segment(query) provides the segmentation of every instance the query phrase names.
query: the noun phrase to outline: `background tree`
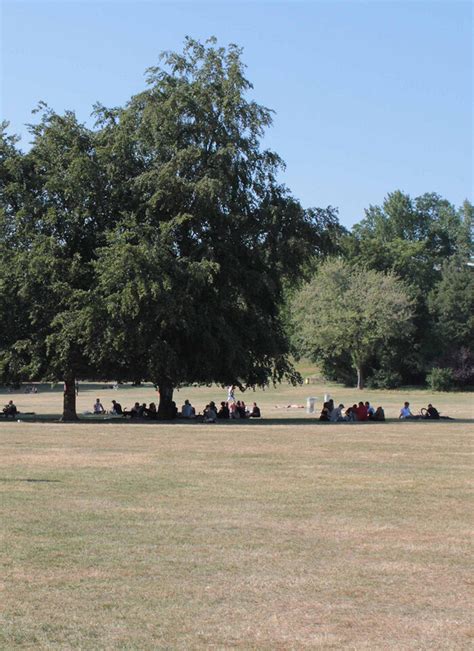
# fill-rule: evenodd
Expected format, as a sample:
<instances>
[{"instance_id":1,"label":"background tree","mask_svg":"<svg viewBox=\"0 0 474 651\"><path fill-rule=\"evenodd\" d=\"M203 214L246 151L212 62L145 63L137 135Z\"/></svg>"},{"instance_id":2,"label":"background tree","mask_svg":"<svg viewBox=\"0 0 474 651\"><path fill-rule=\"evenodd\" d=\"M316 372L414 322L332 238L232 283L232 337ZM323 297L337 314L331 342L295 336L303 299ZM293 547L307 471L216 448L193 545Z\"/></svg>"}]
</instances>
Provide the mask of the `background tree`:
<instances>
[{"instance_id":1,"label":"background tree","mask_svg":"<svg viewBox=\"0 0 474 651\"><path fill-rule=\"evenodd\" d=\"M404 280L415 300L414 309L414 331L410 349L398 348L395 341L391 350L385 351L383 360L379 360L375 368L379 368L383 385L386 378L396 377L407 382L421 382L438 352L434 335L436 317L428 307L428 296L441 279L441 270L444 263L454 256L468 256L472 250L471 242L472 207L467 201L459 211L446 200L434 193L427 193L414 199L399 190L388 195L382 206L371 206L367 209L365 218L353 227L353 232L342 239L342 248L345 259L356 268L364 267L381 271L391 271ZM336 375L341 376L345 371L344 366L336 370Z\"/></svg>"},{"instance_id":2,"label":"background tree","mask_svg":"<svg viewBox=\"0 0 474 651\"><path fill-rule=\"evenodd\" d=\"M347 355L357 373L357 387L362 390L366 373L372 361L384 347L389 347L394 341L407 340L412 328L412 302L404 285L394 274L354 268L340 260L332 260L323 264L312 280L305 285L297 294L293 305L297 336L300 352L316 362Z\"/></svg>"},{"instance_id":3,"label":"background tree","mask_svg":"<svg viewBox=\"0 0 474 651\"><path fill-rule=\"evenodd\" d=\"M474 383L474 270L468 266L463 258L460 256L446 261L442 268L442 276L440 281L431 292L428 298L428 305L434 324L432 335L437 349L437 353L432 366L451 369L454 383L458 385L465 385Z\"/></svg>"},{"instance_id":4,"label":"background tree","mask_svg":"<svg viewBox=\"0 0 474 651\"><path fill-rule=\"evenodd\" d=\"M7 315L7 323L14 322L16 327L9 327L1 341L0 358L4 381L17 377L28 379L62 379L65 384L63 418L67 420L75 419L75 377L96 377L96 372L85 355L83 337L83 318L84 298L94 286L92 262L96 247L105 241L104 231L109 220L101 172L94 150L94 134L78 122L74 114L70 112L61 117L43 105L40 123L31 127L32 145L27 155L18 152L3 161L2 226L5 237L1 252L2 280L16 299L9 304L12 314L8 317L8 306L1 313Z\"/></svg>"}]
</instances>

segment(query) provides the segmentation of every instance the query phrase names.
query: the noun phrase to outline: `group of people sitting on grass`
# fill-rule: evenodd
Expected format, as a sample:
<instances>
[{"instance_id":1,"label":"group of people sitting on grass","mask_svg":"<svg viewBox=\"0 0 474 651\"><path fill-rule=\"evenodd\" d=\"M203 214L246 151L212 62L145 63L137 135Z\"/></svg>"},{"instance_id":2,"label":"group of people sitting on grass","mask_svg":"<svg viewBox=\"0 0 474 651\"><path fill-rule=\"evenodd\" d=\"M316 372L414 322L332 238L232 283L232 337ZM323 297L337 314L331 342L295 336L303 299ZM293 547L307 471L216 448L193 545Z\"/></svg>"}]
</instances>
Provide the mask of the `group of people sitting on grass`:
<instances>
[{"instance_id":1,"label":"group of people sitting on grass","mask_svg":"<svg viewBox=\"0 0 474 651\"><path fill-rule=\"evenodd\" d=\"M187 399L181 408L181 417L186 418L195 418L204 422L215 422L218 420L226 420L231 419L235 420L251 418L261 418L261 412L256 402L253 403L252 409L248 409L243 400L234 400L222 401L218 409L214 401L212 401L204 407L203 414L196 414L195 409Z\"/></svg>"},{"instance_id":2,"label":"group of people sitting on grass","mask_svg":"<svg viewBox=\"0 0 474 651\"><path fill-rule=\"evenodd\" d=\"M380 406L375 409L368 401L364 402L361 401L357 404L345 408L342 403L336 407L331 397L328 401L324 402L320 415L319 420L329 422L345 422L366 421L370 420L375 421L385 421L385 416L384 409Z\"/></svg>"},{"instance_id":3,"label":"group of people sitting on grass","mask_svg":"<svg viewBox=\"0 0 474 651\"><path fill-rule=\"evenodd\" d=\"M195 419L205 422L214 422L219 419L234 419L257 418L261 418L261 413L257 403L253 402L253 407L249 410L246 406L243 400L231 401L222 401L218 409L214 401L207 404L202 413L197 414L195 409L188 399L186 399L179 413L173 400L172 406L174 413L173 418ZM112 407L109 412L112 415L129 416L132 418L156 420L159 417L156 405L153 401L148 405L144 403L135 402L134 406L129 410L123 409L120 403L112 399ZM93 414L98 415L107 413L98 397L93 407Z\"/></svg>"},{"instance_id":4,"label":"group of people sitting on grass","mask_svg":"<svg viewBox=\"0 0 474 651\"><path fill-rule=\"evenodd\" d=\"M421 409L419 414L412 414L410 407L410 403L406 401L400 411L399 419L429 419L433 420L446 419L453 419L448 416L442 416L438 410L430 403L429 403L427 407Z\"/></svg>"},{"instance_id":5,"label":"group of people sitting on grass","mask_svg":"<svg viewBox=\"0 0 474 651\"><path fill-rule=\"evenodd\" d=\"M121 416L130 416L131 418L148 419L157 420L158 414L156 404L152 401L148 406L144 403L135 402L133 406L130 410L123 409L120 403L115 400L112 400L112 408L109 410L109 414ZM107 413L100 401L101 399L97 398L93 408L93 413L98 415Z\"/></svg>"},{"instance_id":6,"label":"group of people sitting on grass","mask_svg":"<svg viewBox=\"0 0 474 651\"><path fill-rule=\"evenodd\" d=\"M2 411L3 416L6 418L12 417L13 418L19 414L19 411L11 399L4 407Z\"/></svg>"},{"instance_id":7,"label":"group of people sitting on grass","mask_svg":"<svg viewBox=\"0 0 474 651\"><path fill-rule=\"evenodd\" d=\"M215 422L219 420L255 418L261 418L260 409L255 401L251 409L247 408L244 401L232 399L221 402L218 409L214 400L206 405L202 413L197 414L195 409L187 398L179 412L174 401L172 405L174 412L173 418L195 419L205 422ZM345 408L342 402L336 407L332 398L324 403L319 417L319 421L334 422L346 422L385 421L385 413L383 407L379 406L375 409L368 401L358 403ZM116 400L112 400L112 407L109 413L113 415L128 416L132 418L157 420L158 416L158 411L154 401L148 404L136 402L130 410L124 410ZM411 412L409 402L405 402L400 412L399 419L430 419L437 420L441 418L450 419L446 416L441 416L438 410L430 403L417 414ZM15 417L19 412L11 399L3 409L3 416L8 417ZM93 413L98 415L107 413L98 397L93 407Z\"/></svg>"}]
</instances>

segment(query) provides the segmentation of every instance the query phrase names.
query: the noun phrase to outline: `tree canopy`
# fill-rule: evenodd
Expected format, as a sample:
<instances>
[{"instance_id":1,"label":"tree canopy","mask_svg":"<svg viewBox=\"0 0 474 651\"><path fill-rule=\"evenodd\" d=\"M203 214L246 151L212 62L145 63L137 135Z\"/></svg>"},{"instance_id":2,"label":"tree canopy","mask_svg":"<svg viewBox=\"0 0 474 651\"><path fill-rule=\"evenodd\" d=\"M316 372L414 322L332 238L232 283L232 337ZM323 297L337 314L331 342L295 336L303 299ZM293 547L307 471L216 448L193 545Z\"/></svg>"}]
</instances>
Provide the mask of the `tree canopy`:
<instances>
[{"instance_id":1,"label":"tree canopy","mask_svg":"<svg viewBox=\"0 0 474 651\"><path fill-rule=\"evenodd\" d=\"M293 305L297 339L300 352L317 362L343 356L349 359L357 374L357 387L363 389L366 371L381 349L397 340L406 342L412 328L412 302L404 285L394 274L362 269L354 269L342 260L330 260L321 266L313 278L301 288L295 297Z\"/></svg>"},{"instance_id":2,"label":"tree canopy","mask_svg":"<svg viewBox=\"0 0 474 651\"><path fill-rule=\"evenodd\" d=\"M160 65L147 70L147 87L121 108L95 107L96 125L92 130L79 123L72 111L60 116L42 104L39 123L31 127L32 147L25 155L3 134L0 164L2 228L6 236L1 251L0 282L9 289L1 301L8 303L9 290L19 298L5 324L0 353L3 380L13 377L64 379L66 383L65 417L74 418L74 378L105 378L153 381L160 389L160 415L170 415L173 388L185 382L239 383L242 387L298 377L290 363L288 339L281 315L285 284L295 282L308 258L334 248L340 228L333 208L304 210L277 178L283 163L276 153L261 147L261 138L272 120L271 111L247 97L251 90L238 46L218 47L214 39L204 44L188 38L182 53L164 53Z\"/></svg>"}]
</instances>

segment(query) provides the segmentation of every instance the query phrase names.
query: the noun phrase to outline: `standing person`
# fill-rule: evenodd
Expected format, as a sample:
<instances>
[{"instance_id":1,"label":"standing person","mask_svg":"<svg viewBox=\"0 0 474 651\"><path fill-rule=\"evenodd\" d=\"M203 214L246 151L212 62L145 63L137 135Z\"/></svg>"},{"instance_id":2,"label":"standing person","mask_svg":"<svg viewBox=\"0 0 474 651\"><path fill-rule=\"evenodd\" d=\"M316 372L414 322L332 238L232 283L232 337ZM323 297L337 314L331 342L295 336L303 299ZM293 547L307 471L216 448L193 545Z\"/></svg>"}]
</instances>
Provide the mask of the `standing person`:
<instances>
[{"instance_id":1,"label":"standing person","mask_svg":"<svg viewBox=\"0 0 474 651\"><path fill-rule=\"evenodd\" d=\"M102 404L101 403L99 398L97 398L95 403L94 404L93 409L93 413L96 414L104 414L105 412L105 410Z\"/></svg>"}]
</instances>

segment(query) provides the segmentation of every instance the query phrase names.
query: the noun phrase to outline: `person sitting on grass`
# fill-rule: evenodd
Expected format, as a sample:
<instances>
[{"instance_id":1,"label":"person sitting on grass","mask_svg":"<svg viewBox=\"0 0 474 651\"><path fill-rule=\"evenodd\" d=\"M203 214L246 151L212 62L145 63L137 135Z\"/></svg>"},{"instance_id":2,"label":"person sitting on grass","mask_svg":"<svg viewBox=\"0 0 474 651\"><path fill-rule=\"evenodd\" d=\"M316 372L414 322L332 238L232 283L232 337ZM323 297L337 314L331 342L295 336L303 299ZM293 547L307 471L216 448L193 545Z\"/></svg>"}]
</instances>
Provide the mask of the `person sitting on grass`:
<instances>
[{"instance_id":1,"label":"person sitting on grass","mask_svg":"<svg viewBox=\"0 0 474 651\"><path fill-rule=\"evenodd\" d=\"M239 414L241 419L245 419L247 417L245 404L243 400L242 401L238 400L236 404L237 410Z\"/></svg>"},{"instance_id":2,"label":"person sitting on grass","mask_svg":"<svg viewBox=\"0 0 474 651\"><path fill-rule=\"evenodd\" d=\"M148 409L145 410L145 414L149 419L156 420L158 416L157 411L156 404L152 401L149 405Z\"/></svg>"},{"instance_id":3,"label":"person sitting on grass","mask_svg":"<svg viewBox=\"0 0 474 651\"><path fill-rule=\"evenodd\" d=\"M369 420L373 420L374 419L375 409L370 405L369 401L366 401L365 404L366 410L367 408L368 418Z\"/></svg>"},{"instance_id":4,"label":"person sitting on grass","mask_svg":"<svg viewBox=\"0 0 474 651\"><path fill-rule=\"evenodd\" d=\"M385 415L384 410L380 405L375 411L373 418L374 421L385 421Z\"/></svg>"},{"instance_id":5,"label":"person sitting on grass","mask_svg":"<svg viewBox=\"0 0 474 651\"><path fill-rule=\"evenodd\" d=\"M134 405L130 410L124 410L123 413L124 416L129 416L132 418L137 418L139 413L140 405L137 401Z\"/></svg>"},{"instance_id":6,"label":"person sitting on grass","mask_svg":"<svg viewBox=\"0 0 474 651\"><path fill-rule=\"evenodd\" d=\"M352 407L350 406L346 409L345 414L345 420L349 422L353 422L357 421L357 415L356 413L357 405L354 404Z\"/></svg>"},{"instance_id":7,"label":"person sitting on grass","mask_svg":"<svg viewBox=\"0 0 474 651\"><path fill-rule=\"evenodd\" d=\"M95 403L94 404L93 409L93 413L97 415L100 414L104 414L105 412L105 410L101 403L99 398L97 398Z\"/></svg>"},{"instance_id":8,"label":"person sitting on grass","mask_svg":"<svg viewBox=\"0 0 474 651\"><path fill-rule=\"evenodd\" d=\"M186 399L181 409L181 416L184 418L193 418L195 414L194 408L193 407L188 399Z\"/></svg>"},{"instance_id":9,"label":"person sitting on grass","mask_svg":"<svg viewBox=\"0 0 474 651\"><path fill-rule=\"evenodd\" d=\"M421 412L422 418L427 419L437 420L441 419L454 420L454 419L448 416L442 416L436 408L430 403L426 409L422 407Z\"/></svg>"},{"instance_id":10,"label":"person sitting on grass","mask_svg":"<svg viewBox=\"0 0 474 651\"><path fill-rule=\"evenodd\" d=\"M233 419L240 419L240 413L237 408L237 405L235 401L229 401L228 405L229 407L230 418Z\"/></svg>"},{"instance_id":11,"label":"person sitting on grass","mask_svg":"<svg viewBox=\"0 0 474 651\"><path fill-rule=\"evenodd\" d=\"M223 401L219 404L221 405L219 410L217 413L217 418L220 419L228 419L230 418L230 414L228 404L224 401Z\"/></svg>"},{"instance_id":12,"label":"person sitting on grass","mask_svg":"<svg viewBox=\"0 0 474 651\"><path fill-rule=\"evenodd\" d=\"M368 411L366 406L361 400L356 408L357 421L361 421L361 422L369 420L368 419Z\"/></svg>"},{"instance_id":13,"label":"person sitting on grass","mask_svg":"<svg viewBox=\"0 0 474 651\"><path fill-rule=\"evenodd\" d=\"M421 410L422 418L436 420L442 419L449 420L454 420L452 417L441 415L439 411L430 403L426 409L422 408Z\"/></svg>"},{"instance_id":14,"label":"person sitting on grass","mask_svg":"<svg viewBox=\"0 0 474 651\"><path fill-rule=\"evenodd\" d=\"M329 402L324 402L322 410L321 410L319 419L320 421L329 422L330 418Z\"/></svg>"},{"instance_id":15,"label":"person sitting on grass","mask_svg":"<svg viewBox=\"0 0 474 651\"><path fill-rule=\"evenodd\" d=\"M16 407L12 400L10 400L7 405L3 408L3 413L6 419L7 418L11 416L13 419L19 412Z\"/></svg>"},{"instance_id":16,"label":"person sitting on grass","mask_svg":"<svg viewBox=\"0 0 474 651\"><path fill-rule=\"evenodd\" d=\"M256 402L255 403L254 401L253 406L251 413L250 411L248 417L251 418L260 418L261 416L261 412Z\"/></svg>"},{"instance_id":17,"label":"person sitting on grass","mask_svg":"<svg viewBox=\"0 0 474 651\"><path fill-rule=\"evenodd\" d=\"M409 402L405 401L403 406L400 411L399 419L406 419L415 418L410 409Z\"/></svg>"},{"instance_id":18,"label":"person sitting on grass","mask_svg":"<svg viewBox=\"0 0 474 651\"><path fill-rule=\"evenodd\" d=\"M331 411L330 416L330 422L339 422L344 421L344 416L343 418L342 412L345 406L341 403Z\"/></svg>"},{"instance_id":19,"label":"person sitting on grass","mask_svg":"<svg viewBox=\"0 0 474 651\"><path fill-rule=\"evenodd\" d=\"M123 415L123 412L121 404L114 400L112 400L112 405L111 414L116 415Z\"/></svg>"},{"instance_id":20,"label":"person sitting on grass","mask_svg":"<svg viewBox=\"0 0 474 651\"><path fill-rule=\"evenodd\" d=\"M215 403L212 401L205 407L203 417L204 415L204 422L209 423L215 423L217 418L217 415Z\"/></svg>"},{"instance_id":21,"label":"person sitting on grass","mask_svg":"<svg viewBox=\"0 0 474 651\"><path fill-rule=\"evenodd\" d=\"M430 403L429 403L426 409L424 408L421 409L421 414L423 418L428 419L433 419L437 420L440 419L440 415L437 409Z\"/></svg>"},{"instance_id":22,"label":"person sitting on grass","mask_svg":"<svg viewBox=\"0 0 474 651\"><path fill-rule=\"evenodd\" d=\"M138 418L145 418L147 415L147 408L146 403L142 403L142 405L139 405L138 412L137 414Z\"/></svg>"}]
</instances>

